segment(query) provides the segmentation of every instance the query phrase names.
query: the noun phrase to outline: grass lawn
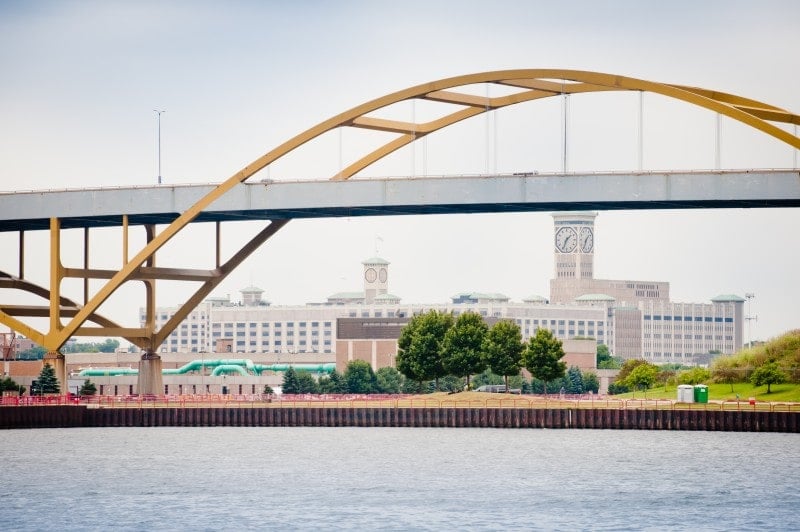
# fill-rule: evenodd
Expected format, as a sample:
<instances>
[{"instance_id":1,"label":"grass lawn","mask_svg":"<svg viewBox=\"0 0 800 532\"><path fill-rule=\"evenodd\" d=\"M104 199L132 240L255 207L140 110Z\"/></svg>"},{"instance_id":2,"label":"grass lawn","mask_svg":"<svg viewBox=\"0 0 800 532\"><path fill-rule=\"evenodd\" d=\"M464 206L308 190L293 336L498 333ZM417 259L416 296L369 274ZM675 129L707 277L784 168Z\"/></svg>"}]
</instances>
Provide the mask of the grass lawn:
<instances>
[{"instance_id":1,"label":"grass lawn","mask_svg":"<svg viewBox=\"0 0 800 532\"><path fill-rule=\"evenodd\" d=\"M794 384L776 384L771 386L771 393L767 394L767 386L756 387L749 383L735 383L731 392L731 384L709 384L709 400L736 400L737 394L740 400L746 401L751 397L755 397L758 401L781 402L800 402L800 385ZM648 390L646 394L648 399L652 398L677 399L677 390L675 385L668 385L666 389L662 386ZM634 394L628 393L614 396L620 398L633 398ZM645 398L645 393L638 390L635 394L635 398Z\"/></svg>"}]
</instances>

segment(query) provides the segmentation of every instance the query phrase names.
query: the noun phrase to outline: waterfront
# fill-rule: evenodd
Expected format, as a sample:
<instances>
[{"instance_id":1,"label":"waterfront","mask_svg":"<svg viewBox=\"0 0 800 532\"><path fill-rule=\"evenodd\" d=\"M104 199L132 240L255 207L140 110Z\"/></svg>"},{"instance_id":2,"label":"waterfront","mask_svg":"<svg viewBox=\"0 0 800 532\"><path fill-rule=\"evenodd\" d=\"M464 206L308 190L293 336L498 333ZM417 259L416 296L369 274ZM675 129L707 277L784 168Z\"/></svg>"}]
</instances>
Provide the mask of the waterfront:
<instances>
[{"instance_id":1,"label":"waterfront","mask_svg":"<svg viewBox=\"0 0 800 532\"><path fill-rule=\"evenodd\" d=\"M795 458L800 438L795 434L645 431L353 428L122 428L107 429L52 429L3 431L3 481L0 490L0 530L73 530L372 529L405 530L463 529L484 530L531 529L698 529L714 530L793 529L800 496L800 464Z\"/></svg>"}]
</instances>

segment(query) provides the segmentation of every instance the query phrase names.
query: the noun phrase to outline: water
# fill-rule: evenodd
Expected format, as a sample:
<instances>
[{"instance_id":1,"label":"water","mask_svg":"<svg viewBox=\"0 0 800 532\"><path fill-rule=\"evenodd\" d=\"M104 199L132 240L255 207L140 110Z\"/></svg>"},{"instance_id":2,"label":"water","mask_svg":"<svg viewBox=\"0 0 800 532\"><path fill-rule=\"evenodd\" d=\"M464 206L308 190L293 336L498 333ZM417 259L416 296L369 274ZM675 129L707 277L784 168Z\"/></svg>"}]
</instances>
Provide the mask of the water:
<instances>
[{"instance_id":1,"label":"water","mask_svg":"<svg viewBox=\"0 0 800 532\"><path fill-rule=\"evenodd\" d=\"M800 436L789 434L641 431L450 429L366 428L151 428L0 430L0 530L456 530L673 530L692 529L715 530L796 529L800 494Z\"/></svg>"}]
</instances>

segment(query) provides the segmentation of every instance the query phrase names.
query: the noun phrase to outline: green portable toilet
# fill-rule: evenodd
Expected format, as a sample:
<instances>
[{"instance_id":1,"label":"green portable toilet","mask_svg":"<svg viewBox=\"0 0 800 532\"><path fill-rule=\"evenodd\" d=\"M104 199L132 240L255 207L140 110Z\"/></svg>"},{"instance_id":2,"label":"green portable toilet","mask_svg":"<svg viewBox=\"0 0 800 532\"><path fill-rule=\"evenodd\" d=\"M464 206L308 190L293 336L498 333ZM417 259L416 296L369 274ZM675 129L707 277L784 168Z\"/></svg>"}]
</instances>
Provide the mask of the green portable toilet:
<instances>
[{"instance_id":1,"label":"green portable toilet","mask_svg":"<svg viewBox=\"0 0 800 532\"><path fill-rule=\"evenodd\" d=\"M708 403L708 387L705 385L694 385L694 401L697 403Z\"/></svg>"}]
</instances>

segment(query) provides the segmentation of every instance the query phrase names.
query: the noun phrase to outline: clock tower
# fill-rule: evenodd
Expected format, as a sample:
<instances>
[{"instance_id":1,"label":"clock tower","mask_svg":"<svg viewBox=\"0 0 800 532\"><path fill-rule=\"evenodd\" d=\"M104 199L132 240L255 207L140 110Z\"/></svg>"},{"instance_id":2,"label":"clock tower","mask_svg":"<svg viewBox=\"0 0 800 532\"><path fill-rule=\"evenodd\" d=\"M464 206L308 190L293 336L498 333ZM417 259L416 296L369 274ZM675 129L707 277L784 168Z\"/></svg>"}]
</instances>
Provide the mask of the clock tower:
<instances>
[{"instance_id":1,"label":"clock tower","mask_svg":"<svg viewBox=\"0 0 800 532\"><path fill-rule=\"evenodd\" d=\"M554 235L555 279L593 279L594 223L597 212L575 212L573 213L554 213Z\"/></svg>"},{"instance_id":2,"label":"clock tower","mask_svg":"<svg viewBox=\"0 0 800 532\"><path fill-rule=\"evenodd\" d=\"M364 269L364 287L365 303L370 304L374 302L375 297L383 294L387 294L388 290L388 270L389 262L379 257L373 257L362 262Z\"/></svg>"}]
</instances>

